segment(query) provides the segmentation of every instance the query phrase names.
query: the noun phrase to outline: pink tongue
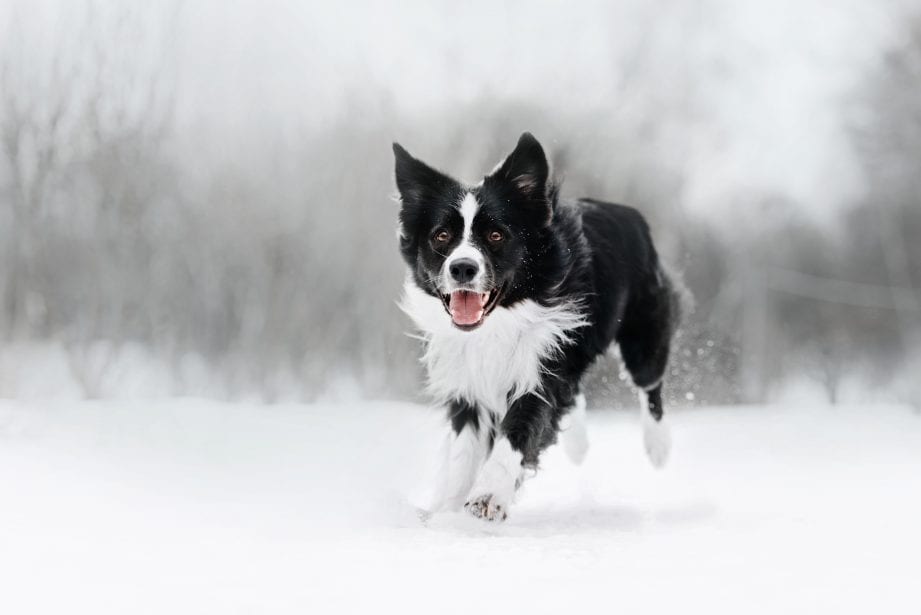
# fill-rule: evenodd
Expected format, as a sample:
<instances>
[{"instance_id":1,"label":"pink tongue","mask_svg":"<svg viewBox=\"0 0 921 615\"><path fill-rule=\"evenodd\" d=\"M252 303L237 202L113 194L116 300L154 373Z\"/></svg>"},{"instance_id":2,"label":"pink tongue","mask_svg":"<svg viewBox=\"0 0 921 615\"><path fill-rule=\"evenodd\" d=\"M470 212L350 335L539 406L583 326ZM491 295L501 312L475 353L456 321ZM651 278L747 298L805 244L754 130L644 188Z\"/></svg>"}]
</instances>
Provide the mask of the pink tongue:
<instances>
[{"instance_id":1,"label":"pink tongue","mask_svg":"<svg viewBox=\"0 0 921 615\"><path fill-rule=\"evenodd\" d=\"M452 318L455 323L461 325L469 325L476 324L483 316L483 310L488 294L481 294L469 291L456 291L451 294L449 307Z\"/></svg>"}]
</instances>

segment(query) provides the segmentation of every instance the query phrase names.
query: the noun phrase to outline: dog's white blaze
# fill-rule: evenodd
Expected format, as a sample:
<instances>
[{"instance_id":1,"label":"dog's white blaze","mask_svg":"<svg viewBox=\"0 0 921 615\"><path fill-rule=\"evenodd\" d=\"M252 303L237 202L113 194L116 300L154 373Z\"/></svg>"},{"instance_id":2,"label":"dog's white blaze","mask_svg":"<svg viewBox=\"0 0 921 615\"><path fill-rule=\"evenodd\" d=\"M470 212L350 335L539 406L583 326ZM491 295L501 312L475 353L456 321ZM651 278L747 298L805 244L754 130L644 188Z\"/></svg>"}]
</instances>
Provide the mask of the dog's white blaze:
<instances>
[{"instance_id":1,"label":"dog's white blaze","mask_svg":"<svg viewBox=\"0 0 921 615\"><path fill-rule=\"evenodd\" d=\"M463 242L469 242L472 231L472 227L473 221L480 207L479 203L471 192L467 192L461 202L460 207L460 211L464 221Z\"/></svg>"},{"instance_id":2,"label":"dog's white blaze","mask_svg":"<svg viewBox=\"0 0 921 615\"><path fill-rule=\"evenodd\" d=\"M648 395L645 390L639 390L639 396L644 445L647 455L654 467L662 468L667 461L671 447L671 439L670 432L663 416L661 420L656 420L650 412Z\"/></svg>"},{"instance_id":3,"label":"dog's white blaze","mask_svg":"<svg viewBox=\"0 0 921 615\"><path fill-rule=\"evenodd\" d=\"M523 457L521 453L513 449L507 438L501 436L496 441L490 454L478 475L467 500L475 500L484 496L491 496L491 506L500 505L506 509L514 496L516 484L522 476L523 472L522 463Z\"/></svg>"},{"instance_id":4,"label":"dog's white blaze","mask_svg":"<svg viewBox=\"0 0 921 615\"><path fill-rule=\"evenodd\" d=\"M412 319L421 332L426 347L422 359L427 369L429 392L441 402L462 399L478 404L482 409L495 413L500 420L504 417L508 403L530 392L539 392L541 363L568 342L573 331L589 324L574 304L543 306L531 300L525 300L509 308L498 306L474 331L462 331L454 327L440 300L425 293L408 277L405 284L401 307Z\"/></svg>"},{"instance_id":5,"label":"dog's white blaze","mask_svg":"<svg viewBox=\"0 0 921 615\"><path fill-rule=\"evenodd\" d=\"M464 226L461 243L451 252L445 260L442 271L442 278L445 282L443 290L449 293L454 287L449 273L449 268L454 261L460 258L472 258L477 264L480 270L472 283L477 289L482 281L485 270L485 260L483 254L472 242L472 225L480 206L472 192L466 192L459 205L459 209L464 222Z\"/></svg>"}]
</instances>

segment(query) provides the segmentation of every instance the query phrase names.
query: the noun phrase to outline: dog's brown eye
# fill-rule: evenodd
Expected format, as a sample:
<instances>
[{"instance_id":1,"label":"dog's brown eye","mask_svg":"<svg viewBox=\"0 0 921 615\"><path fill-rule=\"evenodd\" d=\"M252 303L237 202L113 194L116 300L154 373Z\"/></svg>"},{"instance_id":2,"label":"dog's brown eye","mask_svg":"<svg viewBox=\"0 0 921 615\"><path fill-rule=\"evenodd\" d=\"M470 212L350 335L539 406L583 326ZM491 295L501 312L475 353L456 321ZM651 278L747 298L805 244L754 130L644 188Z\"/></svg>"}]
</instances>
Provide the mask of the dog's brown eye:
<instances>
[{"instance_id":1,"label":"dog's brown eye","mask_svg":"<svg viewBox=\"0 0 921 615\"><path fill-rule=\"evenodd\" d=\"M434 236L434 240L439 243L447 243L450 239L450 233L445 230L439 230Z\"/></svg>"},{"instance_id":2,"label":"dog's brown eye","mask_svg":"<svg viewBox=\"0 0 921 615\"><path fill-rule=\"evenodd\" d=\"M493 231L489 233L488 238L490 242L496 243L500 242L504 239L504 235L499 231Z\"/></svg>"}]
</instances>

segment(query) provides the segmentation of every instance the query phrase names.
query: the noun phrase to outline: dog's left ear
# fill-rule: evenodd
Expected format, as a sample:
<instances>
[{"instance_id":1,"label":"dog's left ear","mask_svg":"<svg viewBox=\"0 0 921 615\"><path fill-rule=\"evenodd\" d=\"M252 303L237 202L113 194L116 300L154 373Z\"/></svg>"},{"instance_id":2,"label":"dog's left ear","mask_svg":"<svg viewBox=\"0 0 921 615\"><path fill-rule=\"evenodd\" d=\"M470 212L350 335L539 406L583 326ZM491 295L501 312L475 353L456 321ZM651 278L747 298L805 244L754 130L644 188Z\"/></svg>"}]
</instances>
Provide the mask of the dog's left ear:
<instances>
[{"instance_id":1,"label":"dog's left ear","mask_svg":"<svg viewBox=\"0 0 921 615\"><path fill-rule=\"evenodd\" d=\"M532 134L525 132L521 136L514 150L497 169L487 179L504 181L508 183L523 196L532 201L543 200L547 198L547 182L549 171L548 163L543 148Z\"/></svg>"}]
</instances>

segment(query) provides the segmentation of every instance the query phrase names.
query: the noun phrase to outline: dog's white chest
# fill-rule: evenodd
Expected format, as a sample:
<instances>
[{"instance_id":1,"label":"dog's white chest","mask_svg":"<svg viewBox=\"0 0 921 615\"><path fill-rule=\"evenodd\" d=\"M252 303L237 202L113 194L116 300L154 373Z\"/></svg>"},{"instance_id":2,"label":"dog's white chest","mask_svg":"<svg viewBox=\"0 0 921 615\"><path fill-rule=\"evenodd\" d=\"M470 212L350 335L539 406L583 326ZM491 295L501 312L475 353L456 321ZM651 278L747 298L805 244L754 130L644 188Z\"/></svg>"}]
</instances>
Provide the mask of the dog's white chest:
<instances>
[{"instance_id":1,"label":"dog's white chest","mask_svg":"<svg viewBox=\"0 0 921 615\"><path fill-rule=\"evenodd\" d=\"M473 402L502 417L510 401L540 389L542 362L570 339L570 333L586 324L580 313L570 305L546 307L528 299L510 308L497 307L475 331L464 332L454 327L439 300L425 293L408 279L401 307L409 314L423 334L425 349L422 360L428 371L428 389L439 401L446 402L453 399L462 399Z\"/></svg>"}]
</instances>

